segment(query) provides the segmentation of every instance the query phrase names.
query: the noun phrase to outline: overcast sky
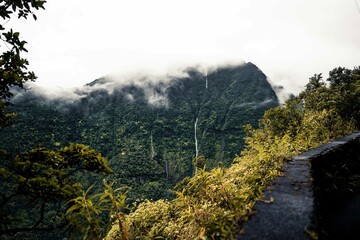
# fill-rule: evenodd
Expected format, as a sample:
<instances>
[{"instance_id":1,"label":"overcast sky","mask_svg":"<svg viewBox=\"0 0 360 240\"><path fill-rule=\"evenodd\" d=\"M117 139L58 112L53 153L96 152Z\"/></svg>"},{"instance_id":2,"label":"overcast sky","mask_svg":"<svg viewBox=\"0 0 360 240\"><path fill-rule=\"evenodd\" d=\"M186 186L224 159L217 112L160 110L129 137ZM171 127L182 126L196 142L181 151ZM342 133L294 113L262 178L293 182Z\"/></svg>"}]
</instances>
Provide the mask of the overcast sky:
<instances>
[{"instance_id":1,"label":"overcast sky","mask_svg":"<svg viewBox=\"0 0 360 240\"><path fill-rule=\"evenodd\" d=\"M21 32L22 38L28 42L27 48L30 52L26 56L30 62L30 67L38 76L37 85L52 87L58 86L67 87L80 86L104 75L144 69L163 69L167 66L197 63L213 64L227 62L253 62L274 82L295 90L307 83L308 78L314 74L322 72L326 75L333 67L342 66L350 68L360 65L360 13L355 0L100 0L48 0L45 11L37 12L38 20L12 20L5 25Z\"/></svg>"}]
</instances>

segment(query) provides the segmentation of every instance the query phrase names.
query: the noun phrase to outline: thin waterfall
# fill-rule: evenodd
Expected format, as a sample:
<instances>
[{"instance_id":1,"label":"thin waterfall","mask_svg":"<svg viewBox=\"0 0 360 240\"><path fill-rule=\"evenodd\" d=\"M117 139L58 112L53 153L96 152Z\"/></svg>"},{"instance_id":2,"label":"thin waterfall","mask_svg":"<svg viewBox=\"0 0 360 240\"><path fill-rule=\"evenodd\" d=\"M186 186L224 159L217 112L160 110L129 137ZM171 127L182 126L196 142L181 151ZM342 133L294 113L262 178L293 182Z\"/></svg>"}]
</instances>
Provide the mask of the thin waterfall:
<instances>
[{"instance_id":1,"label":"thin waterfall","mask_svg":"<svg viewBox=\"0 0 360 240\"><path fill-rule=\"evenodd\" d=\"M151 133L150 137L151 151L151 158L153 159L155 157L155 153L153 141L153 135L151 131L150 135Z\"/></svg>"},{"instance_id":2,"label":"thin waterfall","mask_svg":"<svg viewBox=\"0 0 360 240\"><path fill-rule=\"evenodd\" d=\"M197 132L197 127L198 119L197 117L195 123L194 127L194 131L195 145L195 156L197 159L198 155L198 147Z\"/></svg>"}]
</instances>

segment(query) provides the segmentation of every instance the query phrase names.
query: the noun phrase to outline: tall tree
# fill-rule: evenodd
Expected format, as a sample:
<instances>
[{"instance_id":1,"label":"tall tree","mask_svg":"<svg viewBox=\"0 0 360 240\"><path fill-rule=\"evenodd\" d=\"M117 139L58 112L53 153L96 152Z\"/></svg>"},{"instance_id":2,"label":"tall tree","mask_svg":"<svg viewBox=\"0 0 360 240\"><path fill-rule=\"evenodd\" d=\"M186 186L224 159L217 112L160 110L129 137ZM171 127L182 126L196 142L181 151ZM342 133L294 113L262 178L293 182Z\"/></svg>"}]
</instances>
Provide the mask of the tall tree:
<instances>
[{"instance_id":1,"label":"tall tree","mask_svg":"<svg viewBox=\"0 0 360 240\"><path fill-rule=\"evenodd\" d=\"M309 81L307 85L306 83L305 90L305 91L309 91L317 89L325 86L325 83L322 76L322 73L318 74L314 74L314 76L309 78Z\"/></svg>"},{"instance_id":2,"label":"tall tree","mask_svg":"<svg viewBox=\"0 0 360 240\"><path fill-rule=\"evenodd\" d=\"M332 87L337 86L349 86L352 81L352 79L351 75L352 71L349 69L342 67L339 67L335 68L329 72L329 78L327 79Z\"/></svg>"}]
</instances>

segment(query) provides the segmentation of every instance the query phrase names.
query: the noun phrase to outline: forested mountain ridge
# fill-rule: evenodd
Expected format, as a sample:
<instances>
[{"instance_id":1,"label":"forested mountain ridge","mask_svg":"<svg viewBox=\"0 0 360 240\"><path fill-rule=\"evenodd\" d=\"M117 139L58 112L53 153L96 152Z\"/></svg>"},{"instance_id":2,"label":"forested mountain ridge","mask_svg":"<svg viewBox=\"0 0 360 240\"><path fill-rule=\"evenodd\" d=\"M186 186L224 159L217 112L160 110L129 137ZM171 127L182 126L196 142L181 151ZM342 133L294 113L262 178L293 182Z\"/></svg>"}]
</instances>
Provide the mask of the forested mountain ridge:
<instances>
[{"instance_id":1,"label":"forested mountain ridge","mask_svg":"<svg viewBox=\"0 0 360 240\"><path fill-rule=\"evenodd\" d=\"M10 138L2 143L14 157L1 150L3 166L0 170L0 177L6 181L2 188L7 194L2 194L2 210L6 215L1 220L3 235L17 233L19 237L28 236L33 238L69 236L73 238L95 239L108 233L106 239L152 239L156 238L175 239L232 239L240 230L238 224L246 221L251 214L253 205L267 185L276 177L283 173L282 169L287 159L296 154L358 129L360 125L359 104L360 91L359 84L359 66L351 70L340 67L330 71L327 85L320 74L315 74L302 92L281 106L267 110L259 122L259 128L253 128L250 124L246 125L245 149L234 159L234 163L227 169L222 163L210 171L209 165L216 165L216 160L204 155L198 137L198 128L202 113L213 107L207 104L206 92L209 88L209 80L214 73L225 72L226 79L235 79L236 67L216 70L206 75L191 68L187 74L172 81L161 81L157 82L145 81L120 86L109 91L107 87L111 85L108 79L100 79L88 85L93 91L83 90L75 102L54 98L50 101L38 94L18 95L14 99L13 112L18 105L24 107L17 118L5 114L17 124L2 129L1 133ZM183 141L185 148L180 149L185 154L188 146L192 160L179 168L189 166L188 173L192 175L177 184L173 190L175 198L169 202L165 193L171 182L171 163L157 154L160 148L154 136L170 140L173 145ZM213 135L227 128L232 110L241 108L250 105L249 111L255 111L275 101L266 98L248 99L240 103L234 100L229 104L225 101L214 106L228 106L225 121L218 121L219 117L205 123L215 127L206 129L204 136L214 128ZM107 166L107 162L99 153L81 144L72 144L67 147L58 148L71 138L101 148L101 141L117 134L119 130L125 134L108 149L108 154L115 153L111 158L112 170ZM170 109L180 117L180 126L185 132L184 138L171 139L176 133L164 116L171 114ZM125 184L131 188L126 194L132 200L139 199L130 209L126 207L124 188L112 190L118 184ZM113 183L104 180L104 194L98 185L101 176L90 175L89 172L112 174ZM186 92L186 84L178 84L184 79L191 83L192 76L199 76L193 81L202 83L197 90ZM154 122L160 117L169 125L157 134ZM173 89L180 89L177 106L170 101L169 93ZM117 116L125 116L131 121L135 116L140 120L128 125L127 121L118 122ZM27 148L42 146L59 150L38 148L18 154L22 147ZM224 88L217 98L223 100L222 93L232 96L231 88ZM198 101L188 98L186 94L203 97ZM125 142L121 151L111 148ZM154 199L164 198L156 201L143 200L143 196ZM110 129L99 135L107 123ZM22 199L38 199L38 202L22 201ZM181 112L181 108L190 109L190 113ZM116 93L127 93L115 99ZM34 212L38 212L38 218L32 218ZM19 228L19 223L31 228ZM72 123L78 132L72 132ZM96 185L84 191L91 183ZM231 85L237 85L236 81L229 81ZM107 223L113 224L110 232ZM135 137L145 137L143 142ZM101 218L108 213L108 220ZM198 104L191 105L189 99ZM145 122L152 115L150 123ZM121 103L122 109L116 109ZM11 219L12 215L20 218ZM80 169L77 175L72 174ZM44 231L38 234L33 231ZM171 118L176 124L176 118Z\"/></svg>"},{"instance_id":2,"label":"forested mountain ridge","mask_svg":"<svg viewBox=\"0 0 360 240\"><path fill-rule=\"evenodd\" d=\"M195 68L187 68L181 76L154 80L144 77L133 80L128 83L118 84L113 79L103 78L94 81L87 85L86 90L78 90L76 101L70 101L59 98L48 99L43 95L31 90L14 97L13 106L9 107L9 111L18 112L15 125L1 132L0 144L10 152L17 153L27 149L41 146L52 148L74 142L86 144L105 155L109 160L109 165L114 171L113 177L117 182L139 188L146 197L156 198L165 197L154 192L154 184L162 190L168 183L173 184L195 172L193 158L204 156L207 169L212 168L221 162L225 165L229 165L235 156L240 153L243 145L244 132L243 125L248 124L255 126L265 110L278 105L278 100L265 75L252 62L243 65L222 67L205 74ZM16 143L7 140L17 139ZM134 199L141 196L135 194ZM148 183L152 187L145 187Z\"/></svg>"},{"instance_id":3,"label":"forested mountain ridge","mask_svg":"<svg viewBox=\"0 0 360 240\"><path fill-rule=\"evenodd\" d=\"M253 213L253 207L256 200L260 199L265 188L278 176L284 174L283 168L288 159L295 155L360 129L360 67L356 67L352 70L341 67L330 70L326 83L321 74L315 74L299 95L285 102L285 105L267 110L259 123L259 127L255 129L250 126L246 126L246 148L234 159L234 163L228 168L220 166L208 171L199 168L195 175L180 182L174 189L177 197L171 201L162 200L154 201L146 201L138 205L135 211L131 212L123 222L128 228L120 228L115 223L105 239L109 240L118 239L228 239L240 238L244 231L240 227ZM335 174L326 174L331 183L321 191L329 191L328 187L334 189L340 194L359 194L360 182L351 180L358 175L346 170L351 168L351 163L346 163L342 168L345 174L339 177L337 169ZM321 238L328 233L310 227L309 237L314 239ZM343 183L338 184L336 179ZM129 232L120 231L125 229Z\"/></svg>"}]
</instances>

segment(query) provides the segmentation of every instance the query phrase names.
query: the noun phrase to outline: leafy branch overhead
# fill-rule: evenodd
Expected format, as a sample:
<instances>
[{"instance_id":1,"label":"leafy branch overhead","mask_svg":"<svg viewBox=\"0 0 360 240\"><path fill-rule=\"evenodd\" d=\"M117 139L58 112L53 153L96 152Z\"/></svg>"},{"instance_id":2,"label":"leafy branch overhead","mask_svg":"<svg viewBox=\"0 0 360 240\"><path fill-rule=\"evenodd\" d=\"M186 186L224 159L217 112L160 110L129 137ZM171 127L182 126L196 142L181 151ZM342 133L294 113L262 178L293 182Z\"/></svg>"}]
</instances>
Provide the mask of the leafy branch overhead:
<instances>
[{"instance_id":1,"label":"leafy branch overhead","mask_svg":"<svg viewBox=\"0 0 360 240\"><path fill-rule=\"evenodd\" d=\"M27 19L28 15L32 15L35 20L37 19L36 15L34 14L33 9L38 10L41 8L45 10L44 5L47 1L37 0L4 0L1 6L0 7L0 15L3 19L7 19L11 17L12 14L16 13L18 14L18 18L23 18Z\"/></svg>"},{"instance_id":2,"label":"leafy branch overhead","mask_svg":"<svg viewBox=\"0 0 360 240\"><path fill-rule=\"evenodd\" d=\"M34 72L26 70L29 63L27 59L21 57L21 52L27 52L25 47L26 41L20 39L20 33L15 31L12 29L6 29L6 24L11 18L14 15L20 18L26 19L30 14L36 20L37 18L34 12L34 10L44 9L44 5L47 1L27 0L4 0L0 2L0 17L6 22L0 24L0 39L2 42L0 46L4 46L8 50L1 53L0 58L0 97L4 99L9 99L12 95L10 88L14 86L22 87L26 81L34 81L36 78Z\"/></svg>"}]
</instances>

